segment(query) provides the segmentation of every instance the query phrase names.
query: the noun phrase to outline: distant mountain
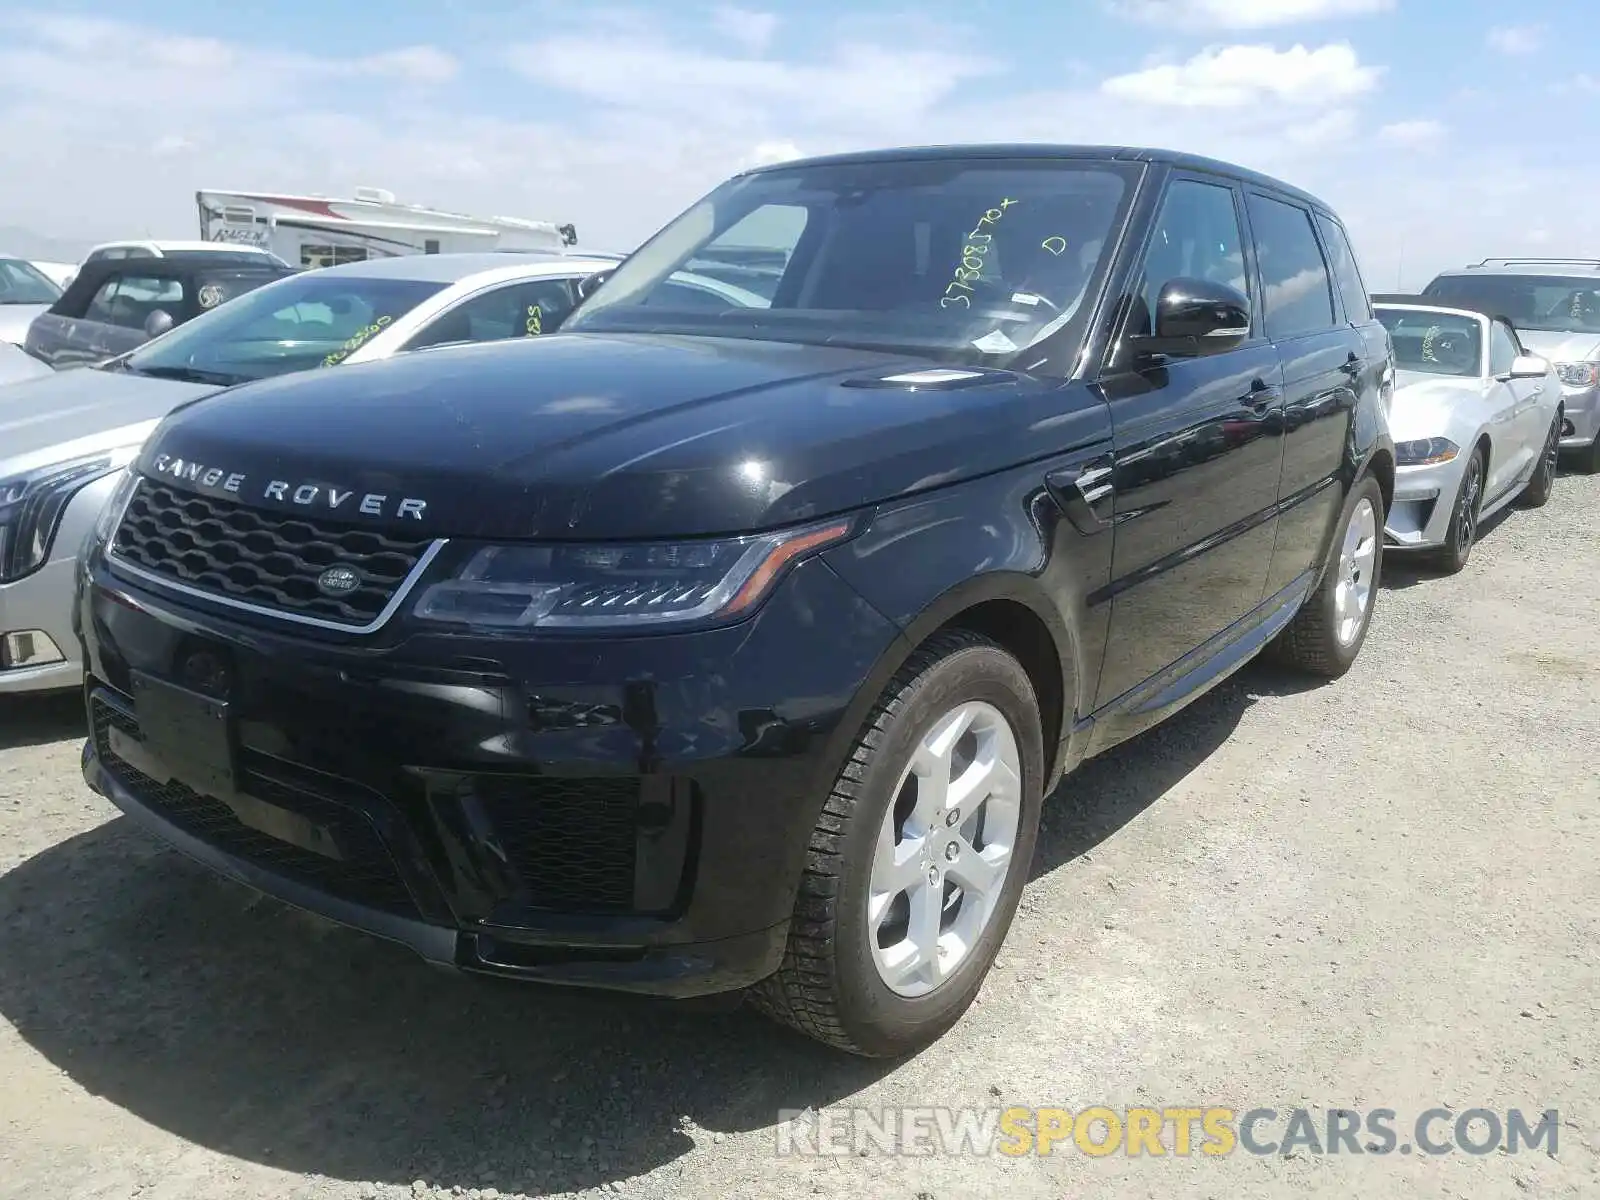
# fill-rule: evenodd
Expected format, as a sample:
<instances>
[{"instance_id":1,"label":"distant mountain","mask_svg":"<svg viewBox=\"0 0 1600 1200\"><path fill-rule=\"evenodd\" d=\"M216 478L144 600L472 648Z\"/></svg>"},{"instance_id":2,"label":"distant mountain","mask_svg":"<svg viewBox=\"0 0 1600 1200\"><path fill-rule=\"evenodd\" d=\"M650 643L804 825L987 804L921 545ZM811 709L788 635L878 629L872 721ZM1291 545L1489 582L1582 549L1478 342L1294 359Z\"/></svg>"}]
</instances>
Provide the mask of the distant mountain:
<instances>
[{"instance_id":1,"label":"distant mountain","mask_svg":"<svg viewBox=\"0 0 1600 1200\"><path fill-rule=\"evenodd\" d=\"M78 263L93 245L92 241L44 236L19 227L0 225L0 256L13 256L31 260L71 263Z\"/></svg>"}]
</instances>

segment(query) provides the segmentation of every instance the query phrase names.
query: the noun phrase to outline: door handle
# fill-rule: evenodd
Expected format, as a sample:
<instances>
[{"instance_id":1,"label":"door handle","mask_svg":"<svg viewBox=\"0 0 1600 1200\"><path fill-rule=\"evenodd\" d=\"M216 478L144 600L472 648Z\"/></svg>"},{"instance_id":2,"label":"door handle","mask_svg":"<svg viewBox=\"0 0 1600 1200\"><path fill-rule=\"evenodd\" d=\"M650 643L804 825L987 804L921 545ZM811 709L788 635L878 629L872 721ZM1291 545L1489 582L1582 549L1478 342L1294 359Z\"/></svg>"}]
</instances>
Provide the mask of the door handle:
<instances>
[{"instance_id":1,"label":"door handle","mask_svg":"<svg viewBox=\"0 0 1600 1200\"><path fill-rule=\"evenodd\" d=\"M1254 410L1259 411L1278 400L1281 394L1280 389L1270 385L1258 378L1251 381L1251 389L1242 399L1243 403Z\"/></svg>"}]
</instances>

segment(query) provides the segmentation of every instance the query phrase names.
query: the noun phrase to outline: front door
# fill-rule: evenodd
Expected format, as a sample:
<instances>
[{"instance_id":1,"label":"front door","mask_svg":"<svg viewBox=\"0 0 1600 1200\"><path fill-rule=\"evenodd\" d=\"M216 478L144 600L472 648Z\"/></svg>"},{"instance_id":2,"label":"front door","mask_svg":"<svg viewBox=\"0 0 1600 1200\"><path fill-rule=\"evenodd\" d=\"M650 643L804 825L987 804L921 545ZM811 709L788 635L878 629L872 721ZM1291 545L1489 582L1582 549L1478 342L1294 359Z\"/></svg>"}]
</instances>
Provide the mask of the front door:
<instances>
[{"instance_id":1,"label":"front door","mask_svg":"<svg viewBox=\"0 0 1600 1200\"><path fill-rule=\"evenodd\" d=\"M1214 177L1177 173L1169 180L1135 286L1135 297L1118 354L1101 379L1114 422L1115 545L1108 647L1097 695L1097 708L1115 700L1257 608L1262 600L1275 531L1281 456L1281 375L1277 352L1261 328L1234 185ZM1127 357L1127 338L1153 329L1155 301L1164 283L1180 276L1227 283L1252 297L1252 331L1244 343L1231 351L1202 358L1173 358L1154 365Z\"/></svg>"}]
</instances>

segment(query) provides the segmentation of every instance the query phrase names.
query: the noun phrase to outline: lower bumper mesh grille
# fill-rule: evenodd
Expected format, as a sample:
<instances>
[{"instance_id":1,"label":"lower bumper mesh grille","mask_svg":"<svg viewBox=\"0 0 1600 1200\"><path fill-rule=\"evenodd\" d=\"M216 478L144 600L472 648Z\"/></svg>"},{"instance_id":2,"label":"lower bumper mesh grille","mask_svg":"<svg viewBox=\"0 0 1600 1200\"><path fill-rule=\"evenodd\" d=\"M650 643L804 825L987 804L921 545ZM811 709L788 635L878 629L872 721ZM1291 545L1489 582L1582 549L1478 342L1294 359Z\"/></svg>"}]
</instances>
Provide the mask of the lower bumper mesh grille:
<instances>
[{"instance_id":1,"label":"lower bumper mesh grille","mask_svg":"<svg viewBox=\"0 0 1600 1200\"><path fill-rule=\"evenodd\" d=\"M106 770L142 803L183 832L236 859L342 899L398 915L416 916L417 908L388 851L370 821L358 811L253 772L246 774L244 784L253 797L302 815L331 831L343 857L339 861L271 836L243 823L227 804L175 781L160 783L116 755L109 736L113 727L136 740L141 735L135 718L97 693L91 699L91 731L96 752Z\"/></svg>"}]
</instances>

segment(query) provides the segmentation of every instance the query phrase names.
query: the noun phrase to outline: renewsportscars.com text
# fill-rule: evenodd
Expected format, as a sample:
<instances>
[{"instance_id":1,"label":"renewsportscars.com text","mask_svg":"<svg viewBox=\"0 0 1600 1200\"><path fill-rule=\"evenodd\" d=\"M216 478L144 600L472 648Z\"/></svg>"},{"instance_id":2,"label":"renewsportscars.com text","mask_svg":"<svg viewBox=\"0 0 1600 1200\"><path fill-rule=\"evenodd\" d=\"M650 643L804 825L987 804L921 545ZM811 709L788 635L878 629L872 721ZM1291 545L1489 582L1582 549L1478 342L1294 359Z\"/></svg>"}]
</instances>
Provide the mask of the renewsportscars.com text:
<instances>
[{"instance_id":1,"label":"renewsportscars.com text","mask_svg":"<svg viewBox=\"0 0 1600 1200\"><path fill-rule=\"evenodd\" d=\"M1406 1118L1389 1108L1328 1110L1175 1106L1116 1109L1097 1105L1075 1110L1054 1107L958 1108L928 1106L872 1109L847 1107L781 1111L775 1133L778 1156L933 1155L1023 1156L1077 1153L1093 1157L1229 1156L1241 1152L1253 1155L1431 1155L1542 1152L1554 1158L1558 1151L1559 1112L1433 1107Z\"/></svg>"}]
</instances>

